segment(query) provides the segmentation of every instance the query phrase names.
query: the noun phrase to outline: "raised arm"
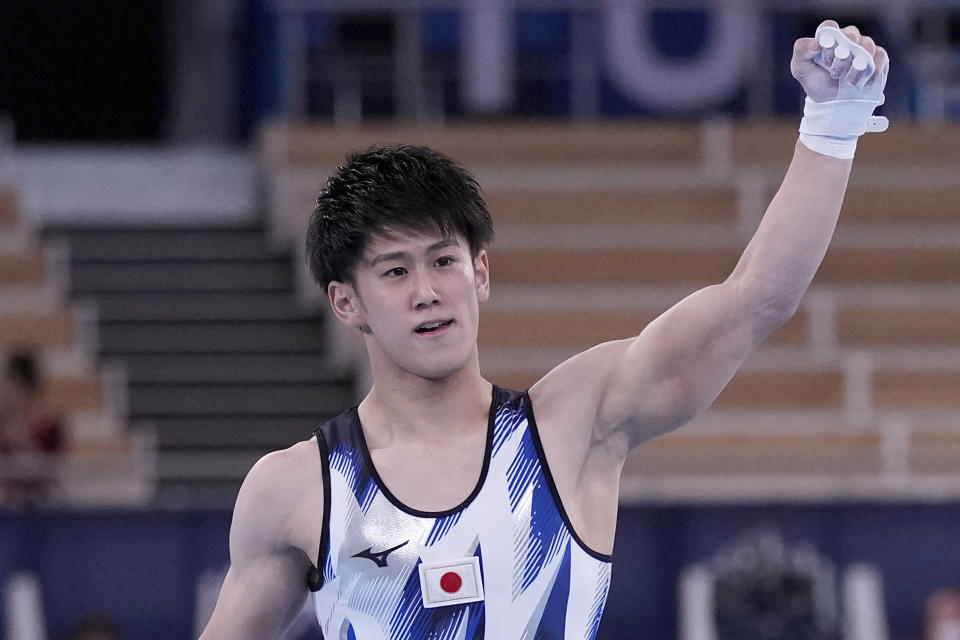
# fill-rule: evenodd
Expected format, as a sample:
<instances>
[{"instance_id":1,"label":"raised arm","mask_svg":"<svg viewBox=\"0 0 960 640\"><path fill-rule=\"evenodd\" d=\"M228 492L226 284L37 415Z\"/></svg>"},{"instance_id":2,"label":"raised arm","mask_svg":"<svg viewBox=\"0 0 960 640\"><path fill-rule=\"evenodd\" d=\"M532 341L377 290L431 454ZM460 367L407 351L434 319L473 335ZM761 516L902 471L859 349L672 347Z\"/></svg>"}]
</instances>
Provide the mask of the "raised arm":
<instances>
[{"instance_id":1,"label":"raised arm","mask_svg":"<svg viewBox=\"0 0 960 640\"><path fill-rule=\"evenodd\" d=\"M292 476L304 476L304 469L319 468L317 458L308 454L317 447L311 443L300 443L292 448L267 455L251 469L239 492L230 532L230 565L213 614L199 640L263 640L277 637L303 604L307 594L306 581L311 562L303 547L312 547L310 520L316 520L309 514L322 508L322 487L317 490L307 478L296 478L307 482L296 482ZM318 523L315 533L319 541L320 530Z\"/></svg>"},{"instance_id":2,"label":"raised arm","mask_svg":"<svg viewBox=\"0 0 960 640\"><path fill-rule=\"evenodd\" d=\"M595 425L589 446L610 442L624 455L629 448L683 424L712 404L745 359L768 335L792 316L824 257L837 222L852 163L853 148L865 122L881 99L888 63L886 52L851 26L843 31L873 55L876 71L865 85L862 72L849 76L850 60L835 62L833 73L819 65L821 48L815 38L797 40L791 70L809 96L801 135L785 179L733 272L724 281L690 295L647 326L637 338L603 344L564 363L531 389L536 405L574 417L555 421ZM845 89L874 93L876 100L857 99L854 111L843 99ZM581 389L576 407L570 399L570 388ZM837 26L830 20L823 25Z\"/></svg>"}]
</instances>

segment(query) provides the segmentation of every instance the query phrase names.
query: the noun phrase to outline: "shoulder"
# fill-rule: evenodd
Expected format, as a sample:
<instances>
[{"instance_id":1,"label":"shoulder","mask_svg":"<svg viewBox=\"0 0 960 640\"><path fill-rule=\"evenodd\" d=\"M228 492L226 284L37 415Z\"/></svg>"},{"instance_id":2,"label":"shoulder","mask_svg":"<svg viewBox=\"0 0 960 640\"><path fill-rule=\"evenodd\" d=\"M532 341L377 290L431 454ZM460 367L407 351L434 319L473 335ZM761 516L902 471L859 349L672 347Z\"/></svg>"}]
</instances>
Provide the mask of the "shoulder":
<instances>
[{"instance_id":1,"label":"shoulder","mask_svg":"<svg viewBox=\"0 0 960 640\"><path fill-rule=\"evenodd\" d=\"M538 421L566 418L581 423L584 418L590 418L592 423L611 378L616 372L617 363L632 341L627 339L603 343L580 353L563 362L550 371L532 386L529 391L531 402L537 411Z\"/></svg>"},{"instance_id":2,"label":"shoulder","mask_svg":"<svg viewBox=\"0 0 960 640\"><path fill-rule=\"evenodd\" d=\"M293 492L303 482L318 478L322 479L318 446L315 437L305 441L299 442L288 448L272 452L259 459L253 466L246 477L241 490L241 496L246 492L251 497L280 499Z\"/></svg>"},{"instance_id":3,"label":"shoulder","mask_svg":"<svg viewBox=\"0 0 960 640\"><path fill-rule=\"evenodd\" d=\"M297 547L309 546L309 541L321 532L312 530L317 520L323 517L323 487L322 462L315 437L285 449L267 454L255 463L244 480L237 498L231 531L231 544L249 545L254 548Z\"/></svg>"}]
</instances>

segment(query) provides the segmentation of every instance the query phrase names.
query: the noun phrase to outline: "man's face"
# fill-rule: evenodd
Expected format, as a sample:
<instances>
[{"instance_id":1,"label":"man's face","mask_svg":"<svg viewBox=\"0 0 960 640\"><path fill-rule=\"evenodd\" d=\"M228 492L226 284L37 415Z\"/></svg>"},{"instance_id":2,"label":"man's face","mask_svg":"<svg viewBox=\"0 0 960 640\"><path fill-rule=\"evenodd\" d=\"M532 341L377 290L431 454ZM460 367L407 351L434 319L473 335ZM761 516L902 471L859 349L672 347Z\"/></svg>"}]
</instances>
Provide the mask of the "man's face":
<instances>
[{"instance_id":1,"label":"man's face","mask_svg":"<svg viewBox=\"0 0 960 640\"><path fill-rule=\"evenodd\" d=\"M439 379L461 369L476 352L479 312L478 303L486 300L489 294L487 258L483 251L475 258L471 257L468 243L464 237L401 230L372 237L355 272L353 287L336 283L330 289L331 300L341 319L352 325L363 327L371 350L379 350L386 360L402 370L427 379ZM348 309L337 302L336 284L343 288L339 292L351 298L352 306Z\"/></svg>"}]
</instances>

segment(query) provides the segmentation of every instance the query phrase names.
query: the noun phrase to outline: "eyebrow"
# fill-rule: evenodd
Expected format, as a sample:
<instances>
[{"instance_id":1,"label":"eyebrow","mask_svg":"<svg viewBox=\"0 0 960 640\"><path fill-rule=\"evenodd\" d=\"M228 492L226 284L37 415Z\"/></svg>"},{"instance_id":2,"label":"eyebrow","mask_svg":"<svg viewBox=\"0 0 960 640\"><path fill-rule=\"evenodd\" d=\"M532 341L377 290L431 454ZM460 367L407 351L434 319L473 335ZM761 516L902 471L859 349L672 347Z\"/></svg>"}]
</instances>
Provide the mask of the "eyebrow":
<instances>
[{"instance_id":1,"label":"eyebrow","mask_svg":"<svg viewBox=\"0 0 960 640\"><path fill-rule=\"evenodd\" d=\"M367 267L373 267L383 262L402 259L409 258L409 253L402 251L380 254L376 256L367 263ZM430 245L425 252L430 253L449 246L460 246L458 241L454 237L449 237Z\"/></svg>"}]
</instances>

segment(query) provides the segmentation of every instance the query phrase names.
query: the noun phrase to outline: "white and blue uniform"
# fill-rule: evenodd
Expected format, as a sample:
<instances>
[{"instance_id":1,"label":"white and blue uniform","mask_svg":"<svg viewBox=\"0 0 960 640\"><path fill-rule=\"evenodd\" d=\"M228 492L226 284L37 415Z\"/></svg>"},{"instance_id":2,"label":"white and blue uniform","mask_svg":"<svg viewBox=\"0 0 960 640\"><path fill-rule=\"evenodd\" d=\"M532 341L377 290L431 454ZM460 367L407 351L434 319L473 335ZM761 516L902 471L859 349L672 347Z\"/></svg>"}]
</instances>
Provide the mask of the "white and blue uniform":
<instances>
[{"instance_id":1,"label":"white and blue uniform","mask_svg":"<svg viewBox=\"0 0 960 640\"><path fill-rule=\"evenodd\" d=\"M555 640L566 639L591 640L595 637L610 584L611 556L590 550L575 533L558 497L540 442L528 394L494 387L483 466L477 486L462 504L443 512L422 512L406 506L387 490L372 463L355 408L324 424L316 433L324 466L325 513L318 567L309 578L315 612L326 640ZM484 600L427 608L423 604L418 564L479 558Z\"/></svg>"}]
</instances>

